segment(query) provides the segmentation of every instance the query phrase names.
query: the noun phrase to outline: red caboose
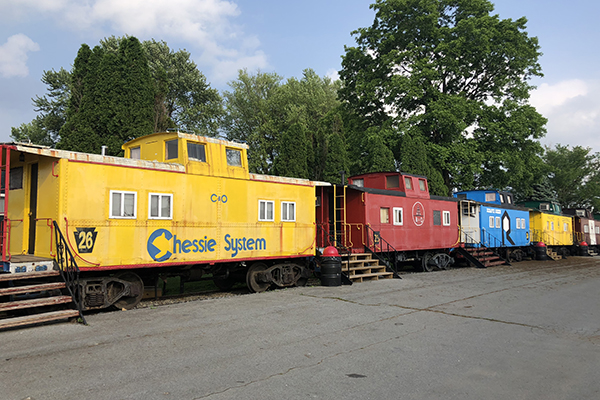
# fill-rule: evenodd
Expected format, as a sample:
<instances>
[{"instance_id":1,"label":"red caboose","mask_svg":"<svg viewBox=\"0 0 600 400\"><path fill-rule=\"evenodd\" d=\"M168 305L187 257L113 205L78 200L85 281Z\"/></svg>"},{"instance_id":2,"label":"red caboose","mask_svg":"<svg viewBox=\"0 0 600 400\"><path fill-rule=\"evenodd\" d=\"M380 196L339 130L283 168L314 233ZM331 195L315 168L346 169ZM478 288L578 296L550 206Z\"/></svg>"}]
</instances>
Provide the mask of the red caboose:
<instances>
[{"instance_id":1,"label":"red caboose","mask_svg":"<svg viewBox=\"0 0 600 400\"><path fill-rule=\"evenodd\" d=\"M382 254L395 264L405 261L416 263L428 272L435 267L444 269L453 263L448 250L457 245L459 238L457 203L455 199L446 197L430 196L426 177L396 172L386 173L372 173L355 176L348 179L349 186L321 187L317 207L317 218L320 246L332 244L354 253L367 252ZM329 238L329 243L325 243L325 238Z\"/></svg>"}]
</instances>

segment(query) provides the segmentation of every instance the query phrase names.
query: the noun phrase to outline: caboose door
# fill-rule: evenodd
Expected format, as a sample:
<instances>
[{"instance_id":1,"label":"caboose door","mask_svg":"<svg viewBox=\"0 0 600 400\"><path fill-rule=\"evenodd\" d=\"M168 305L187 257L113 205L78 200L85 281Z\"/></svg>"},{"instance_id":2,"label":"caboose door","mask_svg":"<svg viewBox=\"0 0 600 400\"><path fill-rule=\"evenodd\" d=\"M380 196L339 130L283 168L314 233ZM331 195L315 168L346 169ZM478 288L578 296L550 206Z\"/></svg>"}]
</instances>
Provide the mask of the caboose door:
<instances>
[{"instance_id":1,"label":"caboose door","mask_svg":"<svg viewBox=\"0 0 600 400\"><path fill-rule=\"evenodd\" d=\"M590 237L590 241L589 245L593 245L594 246L598 244L596 239L595 228L595 221L593 220L589 220L589 227Z\"/></svg>"},{"instance_id":2,"label":"caboose door","mask_svg":"<svg viewBox=\"0 0 600 400\"><path fill-rule=\"evenodd\" d=\"M29 208L29 239L28 254L34 254L35 252L36 221L37 217L37 210L38 188L38 164L30 164L30 186L29 191L30 195Z\"/></svg>"}]
</instances>

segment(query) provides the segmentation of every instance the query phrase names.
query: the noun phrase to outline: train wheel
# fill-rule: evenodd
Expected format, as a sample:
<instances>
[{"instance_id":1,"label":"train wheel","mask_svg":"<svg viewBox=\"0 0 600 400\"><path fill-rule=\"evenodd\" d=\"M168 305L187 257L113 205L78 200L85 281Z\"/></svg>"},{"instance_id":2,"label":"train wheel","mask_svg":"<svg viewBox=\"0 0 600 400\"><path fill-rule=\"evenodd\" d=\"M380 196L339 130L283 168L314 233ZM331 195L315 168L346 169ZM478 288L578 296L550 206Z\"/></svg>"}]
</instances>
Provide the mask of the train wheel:
<instances>
[{"instance_id":1,"label":"train wheel","mask_svg":"<svg viewBox=\"0 0 600 400\"><path fill-rule=\"evenodd\" d=\"M271 282L264 282L259 279L261 272L265 271L268 267L263 263L254 263L249 269L246 276L246 280L247 286L250 291L254 293L258 293L266 291L271 285Z\"/></svg>"},{"instance_id":2,"label":"train wheel","mask_svg":"<svg viewBox=\"0 0 600 400\"><path fill-rule=\"evenodd\" d=\"M428 252L424 254L421 260L421 265L423 273L424 272L429 272L433 271L434 267L432 265L428 264L432 257L432 254Z\"/></svg>"},{"instance_id":3,"label":"train wheel","mask_svg":"<svg viewBox=\"0 0 600 400\"><path fill-rule=\"evenodd\" d=\"M115 278L125 281L130 282L130 295L122 297L113 304L116 308L130 310L128 309L132 309L139 304L143 296L144 285L142 279L136 274L132 272L126 272L115 275Z\"/></svg>"}]
</instances>

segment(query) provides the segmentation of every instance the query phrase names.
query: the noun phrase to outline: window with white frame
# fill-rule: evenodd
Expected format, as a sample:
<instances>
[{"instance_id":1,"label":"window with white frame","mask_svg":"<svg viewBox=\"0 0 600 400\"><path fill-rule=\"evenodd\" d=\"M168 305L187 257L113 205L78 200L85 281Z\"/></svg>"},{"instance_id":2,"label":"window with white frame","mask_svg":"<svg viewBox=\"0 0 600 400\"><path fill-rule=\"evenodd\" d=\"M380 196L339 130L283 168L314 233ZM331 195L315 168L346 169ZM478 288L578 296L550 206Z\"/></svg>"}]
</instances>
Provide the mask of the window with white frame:
<instances>
[{"instance_id":1,"label":"window with white frame","mask_svg":"<svg viewBox=\"0 0 600 400\"><path fill-rule=\"evenodd\" d=\"M489 218L489 226L490 228L494 228L494 218L495 217L491 216Z\"/></svg>"},{"instance_id":2,"label":"window with white frame","mask_svg":"<svg viewBox=\"0 0 600 400\"><path fill-rule=\"evenodd\" d=\"M380 208L380 221L383 225L384 222L385 224L389 223L389 208Z\"/></svg>"},{"instance_id":3,"label":"window with white frame","mask_svg":"<svg viewBox=\"0 0 600 400\"><path fill-rule=\"evenodd\" d=\"M566 223L564 223L564 232L567 232L568 230L568 224Z\"/></svg>"},{"instance_id":4,"label":"window with white frame","mask_svg":"<svg viewBox=\"0 0 600 400\"><path fill-rule=\"evenodd\" d=\"M586 225L584 225L584 233L589 233L589 227L586 223Z\"/></svg>"},{"instance_id":5,"label":"window with white frame","mask_svg":"<svg viewBox=\"0 0 600 400\"><path fill-rule=\"evenodd\" d=\"M149 193L149 212L148 219L172 219L172 208L173 206L172 201L173 195L171 194Z\"/></svg>"},{"instance_id":6,"label":"window with white frame","mask_svg":"<svg viewBox=\"0 0 600 400\"><path fill-rule=\"evenodd\" d=\"M394 207L393 210L393 224L396 225L403 225L403 208L398 208Z\"/></svg>"},{"instance_id":7,"label":"window with white frame","mask_svg":"<svg viewBox=\"0 0 600 400\"><path fill-rule=\"evenodd\" d=\"M554 231L554 221L551 221L551 230Z\"/></svg>"},{"instance_id":8,"label":"window with white frame","mask_svg":"<svg viewBox=\"0 0 600 400\"><path fill-rule=\"evenodd\" d=\"M595 229L596 234L600 234L600 227L598 226L596 226Z\"/></svg>"},{"instance_id":9,"label":"window with white frame","mask_svg":"<svg viewBox=\"0 0 600 400\"><path fill-rule=\"evenodd\" d=\"M295 221L295 202L286 202L282 201L281 204L281 221L286 221L288 222Z\"/></svg>"},{"instance_id":10,"label":"window with white frame","mask_svg":"<svg viewBox=\"0 0 600 400\"><path fill-rule=\"evenodd\" d=\"M110 202L109 206L110 210L110 218L114 218L135 219L137 212L137 192L119 191L110 191Z\"/></svg>"},{"instance_id":11,"label":"window with white frame","mask_svg":"<svg viewBox=\"0 0 600 400\"><path fill-rule=\"evenodd\" d=\"M274 221L274 201L260 200L259 201L259 221Z\"/></svg>"},{"instance_id":12,"label":"window with white frame","mask_svg":"<svg viewBox=\"0 0 600 400\"><path fill-rule=\"evenodd\" d=\"M450 224L450 212L448 211L443 211L443 225L445 226L449 226Z\"/></svg>"},{"instance_id":13,"label":"window with white frame","mask_svg":"<svg viewBox=\"0 0 600 400\"><path fill-rule=\"evenodd\" d=\"M495 226L496 228L500 228L500 226L501 218L499 217L495 217Z\"/></svg>"},{"instance_id":14,"label":"window with white frame","mask_svg":"<svg viewBox=\"0 0 600 400\"><path fill-rule=\"evenodd\" d=\"M496 193L485 193L485 201L487 202L491 202L496 200Z\"/></svg>"}]
</instances>

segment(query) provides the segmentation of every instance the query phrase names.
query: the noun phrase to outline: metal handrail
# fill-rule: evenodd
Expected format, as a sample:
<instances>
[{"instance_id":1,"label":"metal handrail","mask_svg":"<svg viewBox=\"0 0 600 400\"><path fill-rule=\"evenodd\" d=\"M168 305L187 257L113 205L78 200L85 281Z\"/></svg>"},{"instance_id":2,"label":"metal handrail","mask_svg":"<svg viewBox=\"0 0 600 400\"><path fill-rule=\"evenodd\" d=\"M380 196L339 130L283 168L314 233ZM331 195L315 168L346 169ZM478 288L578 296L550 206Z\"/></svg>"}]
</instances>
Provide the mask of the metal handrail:
<instances>
[{"instance_id":1,"label":"metal handrail","mask_svg":"<svg viewBox=\"0 0 600 400\"><path fill-rule=\"evenodd\" d=\"M59 267L59 271L76 306L83 324L88 325L83 314L83 294L79 279L80 271L73 255L56 221L53 221L55 231L56 243L56 261Z\"/></svg>"},{"instance_id":2,"label":"metal handrail","mask_svg":"<svg viewBox=\"0 0 600 400\"><path fill-rule=\"evenodd\" d=\"M392 271L395 277L400 279L398 268L398 256L399 252L379 234L376 234L370 225L366 223L365 227L366 233L366 241L364 245L365 249L372 254ZM377 245L379 244L379 253L393 254L393 259L391 260L382 256L383 255L378 254ZM371 247L370 238L373 238L373 244ZM379 243L376 242L375 237L377 237Z\"/></svg>"}]
</instances>

